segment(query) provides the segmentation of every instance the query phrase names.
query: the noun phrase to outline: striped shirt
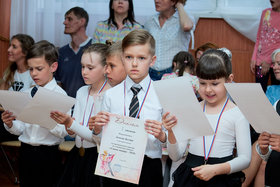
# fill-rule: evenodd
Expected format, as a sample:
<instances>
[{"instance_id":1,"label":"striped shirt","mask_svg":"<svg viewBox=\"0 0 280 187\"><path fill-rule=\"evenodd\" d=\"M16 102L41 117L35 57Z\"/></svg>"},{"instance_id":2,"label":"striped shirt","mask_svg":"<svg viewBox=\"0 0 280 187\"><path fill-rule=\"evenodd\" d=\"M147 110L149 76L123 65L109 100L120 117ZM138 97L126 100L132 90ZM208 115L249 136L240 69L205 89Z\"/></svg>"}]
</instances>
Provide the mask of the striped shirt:
<instances>
[{"instance_id":1,"label":"striped shirt","mask_svg":"<svg viewBox=\"0 0 280 187\"><path fill-rule=\"evenodd\" d=\"M97 24L93 38L93 43L104 43L107 41L105 40L110 40L114 42L121 40L127 35L130 31L143 28L143 26L137 23L134 23L133 25L128 21L124 24L123 28L119 29L113 24L111 22L109 25L107 20L105 21L101 21L97 23Z\"/></svg>"},{"instance_id":2,"label":"striped shirt","mask_svg":"<svg viewBox=\"0 0 280 187\"><path fill-rule=\"evenodd\" d=\"M178 52L183 51L188 51L191 36L190 32L184 32L181 27L178 12L175 12L164 24L161 28L159 21L159 13L153 16L146 22L144 26L146 30L147 30L152 34L155 39L156 43L156 54L157 58L155 63L152 68L157 71L161 71L171 67L173 58ZM195 23L193 18L194 17L190 16L194 24ZM194 31L195 26L193 26Z\"/></svg>"}]
</instances>

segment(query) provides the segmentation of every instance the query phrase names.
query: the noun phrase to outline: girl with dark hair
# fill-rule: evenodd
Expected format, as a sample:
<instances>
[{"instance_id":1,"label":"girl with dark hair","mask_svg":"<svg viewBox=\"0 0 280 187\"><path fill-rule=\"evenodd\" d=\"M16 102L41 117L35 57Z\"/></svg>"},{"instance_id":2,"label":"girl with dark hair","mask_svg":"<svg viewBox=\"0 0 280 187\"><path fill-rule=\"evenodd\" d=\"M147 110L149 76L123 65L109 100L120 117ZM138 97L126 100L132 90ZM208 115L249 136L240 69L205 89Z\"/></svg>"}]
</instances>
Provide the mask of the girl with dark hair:
<instances>
[{"instance_id":1,"label":"girl with dark hair","mask_svg":"<svg viewBox=\"0 0 280 187\"><path fill-rule=\"evenodd\" d=\"M28 53L28 51L34 43L34 41L32 37L28 35L22 34L16 34L18 35L14 35L11 39L10 45L8 49L8 59L10 62L10 64L4 73L3 79L0 85L0 89L9 90L19 91L23 91L29 88L33 85L35 85L35 84L30 75L28 69L26 57Z\"/></svg>"},{"instance_id":2,"label":"girl with dark hair","mask_svg":"<svg viewBox=\"0 0 280 187\"><path fill-rule=\"evenodd\" d=\"M185 76L189 79L193 87L195 92L198 90L199 86L198 80L196 76L194 76L195 66L195 61L192 55L188 52L184 51L181 51L175 55L173 59L172 67L173 71L172 73L167 73L162 76L162 80L176 77Z\"/></svg>"},{"instance_id":3,"label":"girl with dark hair","mask_svg":"<svg viewBox=\"0 0 280 187\"><path fill-rule=\"evenodd\" d=\"M169 155L172 160L176 161L183 157L187 150L188 152L185 162L181 164L173 174L174 183L174 187L195 187L201 186L208 187L212 186L223 187L236 187L240 186L244 180L244 174L242 170L248 167L250 163L251 153L251 145L249 123L236 105L229 99L224 83L232 82L233 76L232 72L231 62L227 54L222 51L214 49L210 49L203 53L196 69L196 74L199 79L199 94L204 99L200 102L202 109L215 132L214 136L207 136L192 138L187 141L178 141L173 132L172 127L177 124L177 120L175 116L168 116L169 112L163 115L163 123L168 132L168 139L167 146ZM237 156L232 154L236 144Z\"/></svg>"},{"instance_id":4,"label":"girl with dark hair","mask_svg":"<svg viewBox=\"0 0 280 187\"><path fill-rule=\"evenodd\" d=\"M116 42L117 41L121 40L131 31L137 29L141 29L142 27L143 26L136 22L134 17L133 2L132 0L110 0L109 7L109 13L110 13L109 17L106 21L102 21L98 22L95 31L93 38L93 43L105 43L106 41L107 40Z\"/></svg>"}]
</instances>

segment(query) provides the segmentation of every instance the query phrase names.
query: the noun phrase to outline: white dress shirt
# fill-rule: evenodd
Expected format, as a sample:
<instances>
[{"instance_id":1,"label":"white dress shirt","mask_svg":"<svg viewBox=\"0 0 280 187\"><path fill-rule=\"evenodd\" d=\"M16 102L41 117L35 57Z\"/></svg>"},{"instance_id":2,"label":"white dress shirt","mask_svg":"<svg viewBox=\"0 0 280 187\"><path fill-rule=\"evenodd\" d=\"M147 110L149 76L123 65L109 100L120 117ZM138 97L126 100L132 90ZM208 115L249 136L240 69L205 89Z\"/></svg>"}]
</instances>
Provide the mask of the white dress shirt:
<instances>
[{"instance_id":1,"label":"white dress shirt","mask_svg":"<svg viewBox=\"0 0 280 187\"><path fill-rule=\"evenodd\" d=\"M251 148L250 131L249 124L241 112L238 107L235 107L225 111L222 115L217 133L212 150L209 157L215 157L220 158L229 156L233 154L233 150L236 143L237 153L238 156L233 159L229 162L231 169L230 173L232 173L243 170L249 166L251 157ZM183 142L184 141L173 144L167 144L169 154L173 161L178 160L183 157L187 147L187 141ZM190 140L188 149L189 153L200 156L204 156L203 137L198 137ZM215 130L219 114L207 114L206 112L206 116L213 129ZM206 150L207 155L212 141L213 136L206 136Z\"/></svg>"},{"instance_id":2,"label":"white dress shirt","mask_svg":"<svg viewBox=\"0 0 280 187\"><path fill-rule=\"evenodd\" d=\"M5 126L6 130L13 134L18 135L19 135L19 139L20 141L34 146L43 145L57 145L64 141L64 138L67 134L66 130L64 125L58 124L54 128L50 130L42 127L36 124L29 124L18 120L13 120L13 125L10 129L5 123ZM57 84L55 79L53 78L49 83L44 86L44 88L57 92L62 94L67 95L65 91L59 86ZM25 91L31 94L31 92L32 88Z\"/></svg>"},{"instance_id":3,"label":"white dress shirt","mask_svg":"<svg viewBox=\"0 0 280 187\"><path fill-rule=\"evenodd\" d=\"M178 52L183 51L188 51L191 36L190 32L184 32L180 25L179 15L177 10L164 24L161 28L159 21L159 13L153 16L145 23L144 28L150 32L154 38L156 42L156 54L157 58L155 64L151 68L160 71L171 67L173 58ZM194 17L190 16L194 24L195 23L193 18ZM195 26L191 29L194 30Z\"/></svg>"},{"instance_id":4,"label":"white dress shirt","mask_svg":"<svg viewBox=\"0 0 280 187\"><path fill-rule=\"evenodd\" d=\"M123 82L108 90L106 92L104 95L104 98L102 106L102 110L115 114L124 115L124 109L125 107L125 112L128 117L129 115L129 107L131 100L133 96L133 93L130 88L133 86L137 86L128 76ZM161 106L153 86L153 81L152 81L144 104L142 109L140 113L140 119L146 121L147 119L161 121L162 114L163 110ZM153 158L162 158L162 143L156 138L152 135L148 134L148 140L145 153L148 157ZM141 89L137 96L139 101L139 109L141 105L148 88L149 83L151 79L148 74L147 77L141 81L138 85L138 87L141 86ZM125 91L125 97L124 94L124 89ZM126 88L123 86L126 85Z\"/></svg>"}]
</instances>

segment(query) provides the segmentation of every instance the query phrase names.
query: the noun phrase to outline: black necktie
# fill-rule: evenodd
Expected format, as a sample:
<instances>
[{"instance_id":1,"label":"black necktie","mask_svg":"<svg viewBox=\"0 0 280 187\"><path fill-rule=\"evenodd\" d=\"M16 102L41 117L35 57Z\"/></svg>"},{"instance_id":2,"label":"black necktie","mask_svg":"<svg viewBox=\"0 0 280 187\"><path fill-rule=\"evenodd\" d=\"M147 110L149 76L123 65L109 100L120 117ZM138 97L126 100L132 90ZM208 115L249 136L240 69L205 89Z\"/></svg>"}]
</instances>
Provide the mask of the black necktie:
<instances>
[{"instance_id":1,"label":"black necktie","mask_svg":"<svg viewBox=\"0 0 280 187\"><path fill-rule=\"evenodd\" d=\"M139 106L139 102L137 96L137 95L141 89L142 88L132 87L131 88L131 89L134 95L133 95L129 108L129 116L132 117L136 117L137 112L138 114Z\"/></svg>"},{"instance_id":2,"label":"black necktie","mask_svg":"<svg viewBox=\"0 0 280 187\"><path fill-rule=\"evenodd\" d=\"M34 97L34 96L38 90L38 88L36 86L32 88L31 92L31 96Z\"/></svg>"}]
</instances>

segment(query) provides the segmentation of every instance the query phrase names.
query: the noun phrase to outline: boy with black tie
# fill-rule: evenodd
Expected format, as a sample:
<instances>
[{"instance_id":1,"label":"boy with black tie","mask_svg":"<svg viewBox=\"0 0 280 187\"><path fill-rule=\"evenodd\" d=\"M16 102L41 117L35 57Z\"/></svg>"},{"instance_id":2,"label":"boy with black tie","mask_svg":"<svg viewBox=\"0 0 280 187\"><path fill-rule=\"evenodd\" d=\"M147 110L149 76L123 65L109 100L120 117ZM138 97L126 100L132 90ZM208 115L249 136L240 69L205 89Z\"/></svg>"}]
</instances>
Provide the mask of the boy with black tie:
<instances>
[{"instance_id":1,"label":"boy with black tie","mask_svg":"<svg viewBox=\"0 0 280 187\"><path fill-rule=\"evenodd\" d=\"M18 135L21 142L19 166L20 187L26 187L45 186L47 187L54 186L59 175L58 171L60 170L61 159L58 146L64 139L67 134L64 126L59 124L54 128L50 130L42 127L36 124L30 124L15 120L16 118L11 112L5 111L1 116L5 126L6 130L13 134ZM37 86L26 91L33 97L39 86L43 87L50 90L61 93L66 95L66 92L60 87L56 83L55 79L53 78L53 74L56 70L58 65L57 62L58 54L54 45L46 41L40 41L33 45L28 53L27 58L30 74Z\"/></svg>"},{"instance_id":2,"label":"boy with black tie","mask_svg":"<svg viewBox=\"0 0 280 187\"><path fill-rule=\"evenodd\" d=\"M124 66L127 76L123 82L108 90L105 94L103 104L103 111L93 118L92 121L94 125L93 134L97 135L101 132L102 126L108 124L109 120L109 113L110 113L133 117L145 120L145 128L148 133L148 140L140 178L139 186L147 187L162 186L163 177L162 176L162 166L161 161L162 151L162 146L166 141L166 135L161 123L162 111L163 111L153 86L153 82L148 74L149 70L149 67L153 65L156 59L155 52L155 40L146 30L136 30L129 33L122 41L123 59ZM136 185L106 178L104 181L104 186L112 186L120 183L120 186L134 186Z\"/></svg>"}]
</instances>

